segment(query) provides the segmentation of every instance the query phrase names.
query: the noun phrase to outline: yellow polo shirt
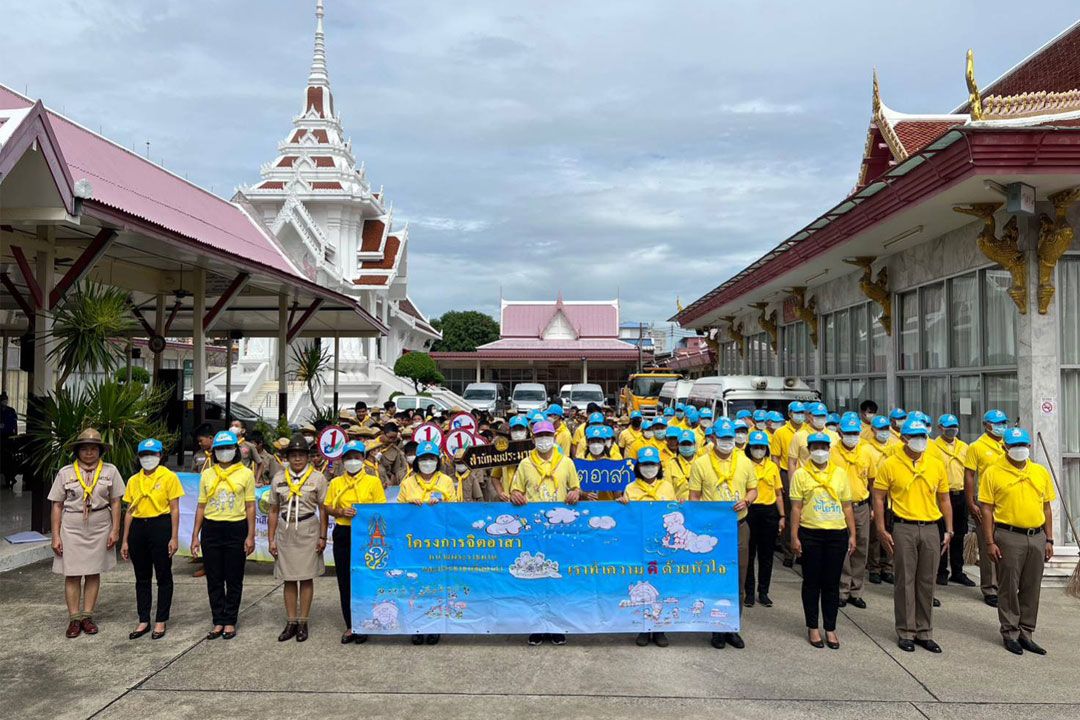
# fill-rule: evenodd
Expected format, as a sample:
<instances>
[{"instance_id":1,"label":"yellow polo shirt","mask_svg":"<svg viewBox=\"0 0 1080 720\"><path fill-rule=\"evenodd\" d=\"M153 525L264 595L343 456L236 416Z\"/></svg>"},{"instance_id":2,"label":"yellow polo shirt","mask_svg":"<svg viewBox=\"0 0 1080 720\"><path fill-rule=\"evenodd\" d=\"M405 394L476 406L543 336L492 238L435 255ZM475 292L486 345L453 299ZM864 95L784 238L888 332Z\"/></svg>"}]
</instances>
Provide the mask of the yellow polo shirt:
<instances>
[{"instance_id":1,"label":"yellow polo shirt","mask_svg":"<svg viewBox=\"0 0 1080 720\"><path fill-rule=\"evenodd\" d=\"M511 488L523 494L528 502L564 502L570 489L579 489L579 478L572 459L565 455L553 454L550 461L545 462L535 450L519 462Z\"/></svg>"},{"instance_id":2,"label":"yellow polo shirt","mask_svg":"<svg viewBox=\"0 0 1080 720\"><path fill-rule=\"evenodd\" d=\"M725 501L737 503L745 498L748 490L756 488L758 481L750 460L740 451L735 451L725 460L719 457L714 450L695 459L691 465L689 481L689 492L700 492L702 501ZM744 509L738 513L739 521L746 517L748 510Z\"/></svg>"},{"instance_id":3,"label":"yellow polo shirt","mask_svg":"<svg viewBox=\"0 0 1080 720\"><path fill-rule=\"evenodd\" d=\"M957 439L950 445L944 438L939 436L929 443L928 452L945 466L947 473L950 492L957 492L964 490L965 464L969 446L963 441Z\"/></svg>"},{"instance_id":4,"label":"yellow polo shirt","mask_svg":"<svg viewBox=\"0 0 1080 720\"><path fill-rule=\"evenodd\" d=\"M689 494L689 479L692 461L679 455L669 460L663 464L663 468L664 478L669 481L672 486L675 493L675 499L682 501L688 500Z\"/></svg>"},{"instance_id":5,"label":"yellow polo shirt","mask_svg":"<svg viewBox=\"0 0 1080 720\"><path fill-rule=\"evenodd\" d=\"M671 483L666 479L659 479L650 484L639 478L627 485L625 492L628 501L676 501L675 491Z\"/></svg>"},{"instance_id":6,"label":"yellow polo shirt","mask_svg":"<svg viewBox=\"0 0 1080 720\"><path fill-rule=\"evenodd\" d=\"M928 522L940 519L942 515L936 495L949 492L947 475L944 467L939 461L925 453L914 463L906 452L890 456L880 464L874 484L874 489L887 491L894 513L903 519Z\"/></svg>"},{"instance_id":7,"label":"yellow polo shirt","mask_svg":"<svg viewBox=\"0 0 1080 720\"><path fill-rule=\"evenodd\" d=\"M567 427L565 423L560 424L555 433L555 443L561 448L563 455L569 457L570 455L572 440L571 432Z\"/></svg>"},{"instance_id":8,"label":"yellow polo shirt","mask_svg":"<svg viewBox=\"0 0 1080 720\"><path fill-rule=\"evenodd\" d=\"M198 504L204 505L204 517L209 520L220 521L237 521L246 519L246 503L255 501L255 480L252 471L241 463L237 462L224 469L216 463L202 472L200 478Z\"/></svg>"},{"instance_id":9,"label":"yellow polo shirt","mask_svg":"<svg viewBox=\"0 0 1080 720\"><path fill-rule=\"evenodd\" d=\"M772 505L776 503L778 494L782 491L782 483L778 467L767 454L761 461L757 462L749 458L758 482L757 486L758 494L753 504L758 505Z\"/></svg>"},{"instance_id":10,"label":"yellow polo shirt","mask_svg":"<svg viewBox=\"0 0 1080 720\"><path fill-rule=\"evenodd\" d=\"M627 447L636 441L642 439L642 432L631 427L627 427L618 434L616 443L621 449Z\"/></svg>"},{"instance_id":11,"label":"yellow polo shirt","mask_svg":"<svg viewBox=\"0 0 1080 720\"><path fill-rule=\"evenodd\" d=\"M801 502L800 527L811 529L840 530L847 527L842 504L851 502L851 484L845 471L831 463L821 470L811 462L796 470L790 485L790 497L793 502Z\"/></svg>"},{"instance_id":12,"label":"yellow polo shirt","mask_svg":"<svg viewBox=\"0 0 1080 720\"><path fill-rule=\"evenodd\" d=\"M877 474L878 457L876 451L868 447L865 441L860 440L859 444L852 450L847 449L842 442L831 448L831 463L845 472L850 484L851 501L856 504L870 498L869 486Z\"/></svg>"},{"instance_id":13,"label":"yellow polo shirt","mask_svg":"<svg viewBox=\"0 0 1080 720\"><path fill-rule=\"evenodd\" d=\"M788 421L771 435L770 440L770 449L772 456L776 457L781 468L786 471L788 466L788 454L793 437L797 431L795 427Z\"/></svg>"},{"instance_id":14,"label":"yellow polo shirt","mask_svg":"<svg viewBox=\"0 0 1080 720\"><path fill-rule=\"evenodd\" d=\"M819 431L804 423L802 428L794 434L788 453L789 464L792 458L798 458L798 462L800 467L809 463L809 452L807 440L810 434L820 432L825 434L830 437L830 448L834 448L840 444L840 436L834 431L827 428Z\"/></svg>"},{"instance_id":15,"label":"yellow polo shirt","mask_svg":"<svg viewBox=\"0 0 1080 720\"><path fill-rule=\"evenodd\" d=\"M171 501L186 495L176 473L161 465L148 475L142 470L129 478L122 500L128 505L128 513L134 518L150 518L169 513Z\"/></svg>"},{"instance_id":16,"label":"yellow polo shirt","mask_svg":"<svg viewBox=\"0 0 1080 720\"><path fill-rule=\"evenodd\" d=\"M490 477L498 482L504 494L509 494L517 468L516 464L515 465L499 466L492 469Z\"/></svg>"},{"instance_id":17,"label":"yellow polo shirt","mask_svg":"<svg viewBox=\"0 0 1080 720\"><path fill-rule=\"evenodd\" d=\"M441 494L440 502L455 502L458 498L457 488L453 480L447 475L440 471L436 471L431 480L426 482L417 473L410 473L401 482L398 497L398 503L414 503L418 501L428 503L432 500L435 493Z\"/></svg>"},{"instance_id":18,"label":"yellow polo shirt","mask_svg":"<svg viewBox=\"0 0 1080 720\"><path fill-rule=\"evenodd\" d=\"M1056 499L1055 489L1050 474L1044 466L1028 460L1023 468L1016 468L1006 456L986 468L984 474L980 475L978 501L995 506L993 513L995 523L1005 524L1027 529L1042 527L1045 523L1044 504Z\"/></svg>"},{"instance_id":19,"label":"yellow polo shirt","mask_svg":"<svg viewBox=\"0 0 1080 720\"><path fill-rule=\"evenodd\" d=\"M326 507L341 510L356 504L380 504L386 502L385 492L379 476L362 471L359 475L344 474L335 478L330 482L324 502ZM350 526L353 519L347 517L334 517L335 525Z\"/></svg>"},{"instance_id":20,"label":"yellow polo shirt","mask_svg":"<svg viewBox=\"0 0 1080 720\"><path fill-rule=\"evenodd\" d=\"M983 434L969 445L964 460L965 469L973 470L979 477L990 466L1006 455L1002 442L987 433Z\"/></svg>"}]
</instances>

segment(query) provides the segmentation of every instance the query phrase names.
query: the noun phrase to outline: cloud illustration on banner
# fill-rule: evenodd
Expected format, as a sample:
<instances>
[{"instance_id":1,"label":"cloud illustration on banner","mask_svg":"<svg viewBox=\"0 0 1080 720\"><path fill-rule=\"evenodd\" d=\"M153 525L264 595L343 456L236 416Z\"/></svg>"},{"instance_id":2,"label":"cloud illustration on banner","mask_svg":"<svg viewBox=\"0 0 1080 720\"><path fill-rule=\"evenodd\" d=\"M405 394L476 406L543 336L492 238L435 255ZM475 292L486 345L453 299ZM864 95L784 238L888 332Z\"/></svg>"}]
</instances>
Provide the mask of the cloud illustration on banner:
<instances>
[{"instance_id":1,"label":"cloud illustration on banner","mask_svg":"<svg viewBox=\"0 0 1080 720\"><path fill-rule=\"evenodd\" d=\"M612 516L597 516L590 518L588 525L592 528L602 530L611 530L616 526L616 522Z\"/></svg>"},{"instance_id":2,"label":"cloud illustration on banner","mask_svg":"<svg viewBox=\"0 0 1080 720\"><path fill-rule=\"evenodd\" d=\"M548 523L552 525L565 524L572 524L580 516L577 511L564 507L559 507L546 511L545 515Z\"/></svg>"},{"instance_id":3,"label":"cloud illustration on banner","mask_svg":"<svg viewBox=\"0 0 1080 720\"><path fill-rule=\"evenodd\" d=\"M522 529L522 523L518 518L507 514L496 516L496 521L486 527L486 532L490 535L500 536L501 535L518 535Z\"/></svg>"},{"instance_id":4,"label":"cloud illustration on banner","mask_svg":"<svg viewBox=\"0 0 1080 720\"><path fill-rule=\"evenodd\" d=\"M486 524L484 520L477 520L472 523L472 527L476 529L479 529L485 527L485 523Z\"/></svg>"},{"instance_id":5,"label":"cloud illustration on banner","mask_svg":"<svg viewBox=\"0 0 1080 720\"><path fill-rule=\"evenodd\" d=\"M663 546L671 549L684 550L696 554L705 554L711 552L719 540L714 536L698 534L686 528L684 516L681 512L673 512L663 515L663 522L666 533L662 542Z\"/></svg>"}]
</instances>

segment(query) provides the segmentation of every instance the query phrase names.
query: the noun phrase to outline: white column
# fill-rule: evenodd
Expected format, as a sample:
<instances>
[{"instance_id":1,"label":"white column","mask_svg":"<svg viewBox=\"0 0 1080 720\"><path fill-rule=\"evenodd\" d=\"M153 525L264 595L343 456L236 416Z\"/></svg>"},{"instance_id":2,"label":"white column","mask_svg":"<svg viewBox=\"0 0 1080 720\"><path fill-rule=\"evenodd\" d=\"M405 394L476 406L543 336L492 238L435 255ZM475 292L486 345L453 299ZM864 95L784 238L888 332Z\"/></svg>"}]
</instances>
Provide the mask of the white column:
<instances>
[{"instance_id":1,"label":"white column","mask_svg":"<svg viewBox=\"0 0 1080 720\"><path fill-rule=\"evenodd\" d=\"M582 383L588 383L588 362L587 358L582 358Z\"/></svg>"},{"instance_id":2,"label":"white column","mask_svg":"<svg viewBox=\"0 0 1080 720\"><path fill-rule=\"evenodd\" d=\"M52 226L38 227L38 239L45 243L46 247L38 250L35 259L36 281L39 287L45 307L39 308L35 311L34 326L35 339L34 348L34 374L33 395L43 397L54 390L54 367L47 357L52 345L52 314L47 306L50 294L55 284L54 259L53 246L55 231Z\"/></svg>"},{"instance_id":3,"label":"white column","mask_svg":"<svg viewBox=\"0 0 1080 720\"><path fill-rule=\"evenodd\" d=\"M477 359L475 367L475 382L479 383L482 382L482 374L481 363L479 359Z\"/></svg>"},{"instance_id":4,"label":"white column","mask_svg":"<svg viewBox=\"0 0 1080 720\"><path fill-rule=\"evenodd\" d=\"M336 332L334 336L333 355L333 401L335 411L339 410L339 387L340 345L340 339Z\"/></svg>"},{"instance_id":5,"label":"white column","mask_svg":"<svg viewBox=\"0 0 1080 720\"><path fill-rule=\"evenodd\" d=\"M287 335L288 329L288 296L282 293L279 297L279 321L278 334L276 346L277 362L278 395L279 416L288 416L287 357L288 343Z\"/></svg>"},{"instance_id":6,"label":"white column","mask_svg":"<svg viewBox=\"0 0 1080 720\"><path fill-rule=\"evenodd\" d=\"M206 312L206 284L205 269L197 268L194 273L192 290L194 303L192 320L193 344L193 401L196 425L204 420L204 409L206 373L206 358L205 335L203 328L203 322Z\"/></svg>"}]
</instances>

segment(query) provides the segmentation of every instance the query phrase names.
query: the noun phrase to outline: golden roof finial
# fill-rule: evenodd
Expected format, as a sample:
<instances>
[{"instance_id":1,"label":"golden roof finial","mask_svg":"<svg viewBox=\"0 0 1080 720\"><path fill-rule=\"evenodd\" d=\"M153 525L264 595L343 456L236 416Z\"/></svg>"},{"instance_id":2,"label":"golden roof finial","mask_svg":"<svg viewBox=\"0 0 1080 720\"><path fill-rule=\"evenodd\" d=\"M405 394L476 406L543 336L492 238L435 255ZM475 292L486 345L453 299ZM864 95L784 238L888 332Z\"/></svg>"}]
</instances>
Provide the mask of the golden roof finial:
<instances>
[{"instance_id":1,"label":"golden roof finial","mask_svg":"<svg viewBox=\"0 0 1080 720\"><path fill-rule=\"evenodd\" d=\"M881 106L881 99L877 72L876 67L873 69L872 98L872 106L873 112L876 116L880 112Z\"/></svg>"},{"instance_id":2,"label":"golden roof finial","mask_svg":"<svg viewBox=\"0 0 1080 720\"><path fill-rule=\"evenodd\" d=\"M973 49L968 49L966 59L966 79L969 95L970 116L973 121L981 120L983 116L983 111L981 95L975 80L974 69L974 56Z\"/></svg>"},{"instance_id":3,"label":"golden roof finial","mask_svg":"<svg viewBox=\"0 0 1080 720\"><path fill-rule=\"evenodd\" d=\"M676 299L677 312L682 313L684 308L681 302L681 300L678 295Z\"/></svg>"}]
</instances>

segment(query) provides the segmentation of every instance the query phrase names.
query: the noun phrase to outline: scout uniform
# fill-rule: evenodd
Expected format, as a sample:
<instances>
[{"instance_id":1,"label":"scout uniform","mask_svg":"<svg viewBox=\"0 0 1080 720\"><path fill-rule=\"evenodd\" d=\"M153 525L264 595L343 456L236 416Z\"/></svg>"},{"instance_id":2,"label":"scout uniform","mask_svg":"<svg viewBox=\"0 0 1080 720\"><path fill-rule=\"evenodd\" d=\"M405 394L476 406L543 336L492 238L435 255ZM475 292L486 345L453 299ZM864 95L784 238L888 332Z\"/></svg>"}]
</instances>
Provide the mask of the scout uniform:
<instances>
[{"instance_id":1,"label":"scout uniform","mask_svg":"<svg viewBox=\"0 0 1080 720\"><path fill-rule=\"evenodd\" d=\"M376 453L377 460L378 474L386 487L400 485L409 470L404 453L398 445L382 445Z\"/></svg>"},{"instance_id":2,"label":"scout uniform","mask_svg":"<svg viewBox=\"0 0 1080 720\"><path fill-rule=\"evenodd\" d=\"M322 575L326 570L322 555L317 549L320 533L319 509L326 499L328 484L326 477L309 463L298 475L288 466L272 479L270 490L271 496L270 511L279 514L274 538L277 549L274 568L275 579L291 582L310 580Z\"/></svg>"},{"instance_id":3,"label":"scout uniform","mask_svg":"<svg viewBox=\"0 0 1080 720\"><path fill-rule=\"evenodd\" d=\"M977 497L979 483L983 473L1004 456L1004 448L1000 440L987 433L983 434L969 445L964 461L965 469L974 473L974 491ZM981 527L976 527L975 532L977 538L979 551L980 587L985 600L996 599L998 595L998 587L996 567L989 557L986 538Z\"/></svg>"},{"instance_id":4,"label":"scout uniform","mask_svg":"<svg viewBox=\"0 0 1080 720\"><path fill-rule=\"evenodd\" d=\"M763 431L752 431L748 437L747 454L754 447L761 447L765 453L760 462L747 455L756 476L758 493L748 511L748 524L749 534L747 571L743 587L746 605L754 603L755 584L759 601L768 606L772 604L768 597L771 581L774 554L779 531L779 523L784 514L782 501L778 504L778 499L782 497L783 489L779 468L769 455L769 439ZM755 559L758 567L755 578Z\"/></svg>"},{"instance_id":5,"label":"scout uniform","mask_svg":"<svg viewBox=\"0 0 1080 720\"><path fill-rule=\"evenodd\" d=\"M844 558L840 589L841 601L860 600L866 572L870 538L871 514L870 486L877 475L878 455L860 437L860 441L854 449L848 449L841 440L837 445L831 446L831 463L843 471L849 482L852 511L855 523L855 550ZM845 426L851 429L856 429L855 421ZM856 606L863 604L855 601Z\"/></svg>"},{"instance_id":6,"label":"scout uniform","mask_svg":"<svg viewBox=\"0 0 1080 720\"><path fill-rule=\"evenodd\" d=\"M978 500L985 505L984 512L992 512L994 526L993 543L1000 549L1001 557L997 564L999 587L998 613L1001 633L1007 648L1014 652L1025 649L1041 654L1045 653L1032 639L1037 619L1043 569L1048 546L1053 547L1052 527L1048 505L1056 499L1053 480L1045 467L1030 460L1018 463L1004 457L988 467L981 476ZM1026 430L1011 428L1004 433L1005 446L1030 445L1030 436Z\"/></svg>"},{"instance_id":7,"label":"scout uniform","mask_svg":"<svg viewBox=\"0 0 1080 720\"><path fill-rule=\"evenodd\" d=\"M458 464L463 458L464 451L459 449L455 455L454 472L453 477L456 488L456 502L484 502L484 490L480 473L475 473L467 467L463 472L459 472Z\"/></svg>"},{"instance_id":8,"label":"scout uniform","mask_svg":"<svg viewBox=\"0 0 1080 720\"><path fill-rule=\"evenodd\" d=\"M569 456L555 452L546 462L535 449L529 455L522 459L517 467L510 490L522 493L528 502L565 502L568 491L579 489L579 479L573 461Z\"/></svg>"},{"instance_id":9,"label":"scout uniform","mask_svg":"<svg viewBox=\"0 0 1080 720\"><path fill-rule=\"evenodd\" d=\"M964 495L965 463L969 445L956 437L951 444L942 436L937 436L929 445L928 452L945 466L949 485L950 500L952 505L954 535L948 553L942 555L938 572L939 584L951 577L954 581L962 582L966 577L964 570L963 547L968 524L968 507ZM955 416L944 416L939 420L939 424L947 418L958 427L959 423Z\"/></svg>"}]
</instances>

